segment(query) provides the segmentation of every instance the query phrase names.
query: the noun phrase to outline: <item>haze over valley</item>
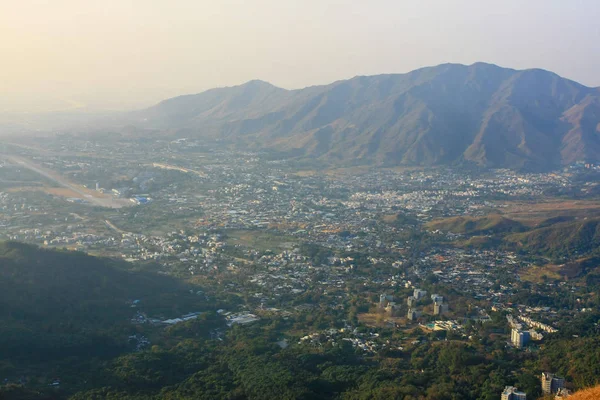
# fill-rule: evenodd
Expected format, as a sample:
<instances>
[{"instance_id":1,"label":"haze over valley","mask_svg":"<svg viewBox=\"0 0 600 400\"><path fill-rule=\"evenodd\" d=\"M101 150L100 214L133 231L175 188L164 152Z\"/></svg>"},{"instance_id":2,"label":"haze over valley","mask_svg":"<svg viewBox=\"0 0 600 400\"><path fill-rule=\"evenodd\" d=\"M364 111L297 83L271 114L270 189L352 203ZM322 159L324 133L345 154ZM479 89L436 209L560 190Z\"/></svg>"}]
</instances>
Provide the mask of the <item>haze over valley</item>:
<instances>
[{"instance_id":1,"label":"haze over valley","mask_svg":"<svg viewBox=\"0 0 600 400\"><path fill-rule=\"evenodd\" d=\"M272 399L551 400L596 398L600 387L600 192L600 7L594 1L504 1L498 3L458 0L440 2L344 1L145 1L29 0L0 4L0 43L3 55L0 84L0 399L5 400L267 400Z\"/></svg>"}]
</instances>

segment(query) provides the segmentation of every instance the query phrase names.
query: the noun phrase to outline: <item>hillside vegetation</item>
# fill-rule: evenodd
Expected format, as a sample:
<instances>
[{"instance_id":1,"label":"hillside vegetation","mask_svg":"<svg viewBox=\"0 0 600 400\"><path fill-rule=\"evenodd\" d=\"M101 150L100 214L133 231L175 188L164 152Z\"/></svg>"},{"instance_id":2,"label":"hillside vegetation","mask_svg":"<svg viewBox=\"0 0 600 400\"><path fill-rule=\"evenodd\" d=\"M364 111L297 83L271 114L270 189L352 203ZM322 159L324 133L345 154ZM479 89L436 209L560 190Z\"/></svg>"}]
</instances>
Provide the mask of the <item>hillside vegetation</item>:
<instances>
[{"instance_id":1,"label":"hillside vegetation","mask_svg":"<svg viewBox=\"0 0 600 400\"><path fill-rule=\"evenodd\" d=\"M480 234L494 234L512 232L522 232L527 228L519 222L504 217L499 215L490 215L483 217L474 217L462 216L442 219L433 221L427 224L426 228L430 230L438 230L461 234L479 235Z\"/></svg>"},{"instance_id":2,"label":"hillside vegetation","mask_svg":"<svg viewBox=\"0 0 600 400\"><path fill-rule=\"evenodd\" d=\"M464 235L466 239L455 242L458 247L471 247L482 248L502 247L512 250L517 250L558 260L569 257L580 261L574 261L564 274L571 277L577 276L582 269L590 269L590 262L596 258L587 258L585 265L579 262L586 257L597 255L597 250L600 246L600 218L578 219L571 217L556 217L547 219L532 227L500 215L490 215L481 217L461 216L434 220L426 224L425 228L430 231L438 231Z\"/></svg>"},{"instance_id":3,"label":"hillside vegetation","mask_svg":"<svg viewBox=\"0 0 600 400\"><path fill-rule=\"evenodd\" d=\"M596 386L598 387L595 387L576 392L571 396L568 398L571 400L596 400L600 399L600 386Z\"/></svg>"},{"instance_id":4,"label":"hillside vegetation","mask_svg":"<svg viewBox=\"0 0 600 400\"><path fill-rule=\"evenodd\" d=\"M600 219L587 219L568 222L559 223L525 232L508 235L505 239L508 243L512 243L528 251L557 257L574 256L582 255L596 250L600 245Z\"/></svg>"},{"instance_id":5,"label":"hillside vegetation","mask_svg":"<svg viewBox=\"0 0 600 400\"><path fill-rule=\"evenodd\" d=\"M41 249L21 243L8 242L0 244L0 353L5 362L0 362L0 376L12 376L36 367L47 368L50 362L55 369L63 362L68 364L74 362L72 357L99 358L111 357L129 349L128 336L132 334L131 319L138 310L157 316L175 317L205 306L203 299L189 293L186 287L179 282L168 277L132 270L131 264L111 259L91 257L82 253ZM133 307L134 300L140 301Z\"/></svg>"}]
</instances>

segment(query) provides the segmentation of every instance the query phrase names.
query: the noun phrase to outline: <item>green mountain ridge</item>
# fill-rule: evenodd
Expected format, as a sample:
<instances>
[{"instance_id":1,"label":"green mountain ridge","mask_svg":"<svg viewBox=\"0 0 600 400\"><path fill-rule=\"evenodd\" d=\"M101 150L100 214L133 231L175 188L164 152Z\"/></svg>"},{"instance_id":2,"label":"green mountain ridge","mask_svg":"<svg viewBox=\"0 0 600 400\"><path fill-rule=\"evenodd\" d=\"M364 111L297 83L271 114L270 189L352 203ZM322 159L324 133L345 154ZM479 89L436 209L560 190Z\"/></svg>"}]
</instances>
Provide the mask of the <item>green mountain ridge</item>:
<instances>
[{"instance_id":1,"label":"green mountain ridge","mask_svg":"<svg viewBox=\"0 0 600 400\"><path fill-rule=\"evenodd\" d=\"M600 218L579 219L565 216L555 217L545 220L532 227L500 215L489 215L481 217L462 216L435 220L428 222L424 227L430 231L439 231L465 235L469 239L459 242L463 245L485 248L501 246L533 254L553 257L559 259L566 257L579 257L597 254L597 250L600 246Z\"/></svg>"},{"instance_id":2,"label":"green mountain ridge","mask_svg":"<svg viewBox=\"0 0 600 400\"><path fill-rule=\"evenodd\" d=\"M53 367L83 354L91 358L112 357L129 350L128 337L135 332L131 320L138 310L160 316L174 317L200 308L204 300L190 293L182 283L169 277L133 270L132 265L123 261L89 256L83 253L40 249L34 246L15 242L0 243L0 354L11 363L0 363L0 377L13 376L23 369L46 368L49 362ZM139 304L132 307L134 300L139 300Z\"/></svg>"}]
</instances>

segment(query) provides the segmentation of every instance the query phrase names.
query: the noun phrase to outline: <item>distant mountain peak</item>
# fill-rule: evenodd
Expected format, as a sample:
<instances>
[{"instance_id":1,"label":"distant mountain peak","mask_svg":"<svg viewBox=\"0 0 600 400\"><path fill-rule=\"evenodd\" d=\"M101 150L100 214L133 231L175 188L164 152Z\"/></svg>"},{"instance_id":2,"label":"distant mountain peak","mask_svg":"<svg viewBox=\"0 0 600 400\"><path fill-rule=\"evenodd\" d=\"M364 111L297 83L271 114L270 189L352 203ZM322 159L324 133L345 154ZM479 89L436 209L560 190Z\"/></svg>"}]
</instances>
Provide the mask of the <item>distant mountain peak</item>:
<instances>
[{"instance_id":1,"label":"distant mountain peak","mask_svg":"<svg viewBox=\"0 0 600 400\"><path fill-rule=\"evenodd\" d=\"M280 89L282 89L266 81L258 79L253 79L241 85L241 86L258 87L271 88Z\"/></svg>"},{"instance_id":2,"label":"distant mountain peak","mask_svg":"<svg viewBox=\"0 0 600 400\"><path fill-rule=\"evenodd\" d=\"M436 165L472 163L488 167L539 169L557 168L580 159L600 163L600 121L596 120L600 89L587 87L542 69L516 70L478 61L472 65L448 64L422 68L408 73L359 76L325 85L296 90L282 89L262 80L253 80L238 86L214 89L198 94L168 100L135 115L144 127L174 131L181 129L211 138L225 139L244 148L270 149L296 157L310 157L337 164L408 165Z\"/></svg>"}]
</instances>

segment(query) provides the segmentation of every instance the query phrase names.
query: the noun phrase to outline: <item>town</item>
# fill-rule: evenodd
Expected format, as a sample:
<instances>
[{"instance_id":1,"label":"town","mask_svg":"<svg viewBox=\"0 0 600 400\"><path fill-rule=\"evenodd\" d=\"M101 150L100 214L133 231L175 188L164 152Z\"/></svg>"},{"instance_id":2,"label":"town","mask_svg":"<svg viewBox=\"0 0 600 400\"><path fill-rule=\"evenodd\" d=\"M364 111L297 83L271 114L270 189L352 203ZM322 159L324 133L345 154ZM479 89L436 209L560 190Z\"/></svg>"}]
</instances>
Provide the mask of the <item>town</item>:
<instances>
[{"instance_id":1,"label":"town","mask_svg":"<svg viewBox=\"0 0 600 400\"><path fill-rule=\"evenodd\" d=\"M437 221L455 218L484 218L491 214L514 216L548 211L528 210L529 205L545 197L577 192L582 201L598 192L598 186L579 180L581 174L597 173L593 165L577 164L556 173L523 173L507 170L480 171L427 168L342 169L314 170L264 154L232 152L193 140L120 141L110 144L59 136L38 147L18 142L0 145L0 240L22 241L50 248L65 248L146 265L159 273L184 279L198 286L198 295L211 299L233 297L240 300L219 311L229 326L309 314L317 308L335 320L333 326L323 321L303 325L297 346L325 346L344 341L368 355L392 351L408 352L428 341L484 341L493 336L512 352L538 351L541 340L562 330L574 318L589 311L589 295L584 287L558 278L531 283L526 272L539 267L543 257L521 255L515 246L487 246L494 232L484 232L478 236L437 227ZM169 326L196 318L202 310L191 310L185 315L148 315L133 304L132 323ZM132 335L138 352L151 344L145 336ZM506 387L502 399L523 399L515 387ZM548 290L576 299L575 303L561 302L559 294L551 299L544 296ZM563 394L564 380L552 388L552 393ZM484 246L456 244L475 240L484 241Z\"/></svg>"}]
</instances>

